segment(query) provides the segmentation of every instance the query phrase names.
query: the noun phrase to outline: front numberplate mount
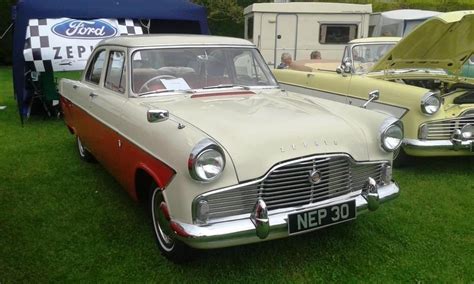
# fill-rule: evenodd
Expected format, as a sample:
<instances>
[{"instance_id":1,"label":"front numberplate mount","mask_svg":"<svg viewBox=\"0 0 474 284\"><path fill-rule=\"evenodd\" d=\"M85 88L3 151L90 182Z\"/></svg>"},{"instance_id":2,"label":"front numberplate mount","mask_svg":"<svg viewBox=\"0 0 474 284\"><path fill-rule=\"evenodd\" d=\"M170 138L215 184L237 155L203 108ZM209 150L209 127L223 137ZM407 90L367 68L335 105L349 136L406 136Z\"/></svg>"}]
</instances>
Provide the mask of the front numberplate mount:
<instances>
[{"instance_id":1,"label":"front numberplate mount","mask_svg":"<svg viewBox=\"0 0 474 284\"><path fill-rule=\"evenodd\" d=\"M288 229L289 235L297 234L318 229L340 223L355 219L356 217L356 207L355 200L351 200L342 203L334 204L313 209L291 214L288 215Z\"/></svg>"}]
</instances>

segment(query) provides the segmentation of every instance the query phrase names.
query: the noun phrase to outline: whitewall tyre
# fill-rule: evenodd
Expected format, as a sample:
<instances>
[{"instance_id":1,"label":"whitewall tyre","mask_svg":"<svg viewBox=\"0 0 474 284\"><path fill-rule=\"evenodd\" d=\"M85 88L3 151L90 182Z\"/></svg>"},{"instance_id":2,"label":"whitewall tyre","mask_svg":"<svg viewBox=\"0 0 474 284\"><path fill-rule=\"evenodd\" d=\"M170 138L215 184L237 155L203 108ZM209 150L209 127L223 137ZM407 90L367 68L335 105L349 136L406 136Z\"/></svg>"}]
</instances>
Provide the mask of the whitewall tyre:
<instances>
[{"instance_id":1,"label":"whitewall tyre","mask_svg":"<svg viewBox=\"0 0 474 284\"><path fill-rule=\"evenodd\" d=\"M159 187L155 187L152 191L151 197L149 201L154 232L156 240L162 255L174 263L183 263L192 260L196 255L196 250L186 245L173 237L173 233L171 229L169 217L164 211L163 207L166 208L166 203L163 196L162 191Z\"/></svg>"}]
</instances>

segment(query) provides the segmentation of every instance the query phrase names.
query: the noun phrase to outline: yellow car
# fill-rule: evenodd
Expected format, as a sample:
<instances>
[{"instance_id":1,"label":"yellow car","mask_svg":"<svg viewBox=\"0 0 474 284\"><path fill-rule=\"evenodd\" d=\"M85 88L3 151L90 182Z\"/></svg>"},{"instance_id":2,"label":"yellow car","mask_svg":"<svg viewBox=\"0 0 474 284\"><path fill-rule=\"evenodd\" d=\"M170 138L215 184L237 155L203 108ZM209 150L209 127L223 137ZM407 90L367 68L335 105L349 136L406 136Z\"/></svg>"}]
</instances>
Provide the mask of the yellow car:
<instances>
[{"instance_id":1,"label":"yellow car","mask_svg":"<svg viewBox=\"0 0 474 284\"><path fill-rule=\"evenodd\" d=\"M474 79L460 76L464 63L474 54L474 11L459 11L441 14L425 22L403 39L393 38L364 39L353 42L347 47L340 67L333 71L320 69L315 71L314 65L306 64L314 71L277 70L273 71L281 86L288 90L307 94L322 98L368 108L391 114L403 121L405 128L405 139L395 164L405 163L408 156L449 156L474 155Z\"/></svg>"}]
</instances>

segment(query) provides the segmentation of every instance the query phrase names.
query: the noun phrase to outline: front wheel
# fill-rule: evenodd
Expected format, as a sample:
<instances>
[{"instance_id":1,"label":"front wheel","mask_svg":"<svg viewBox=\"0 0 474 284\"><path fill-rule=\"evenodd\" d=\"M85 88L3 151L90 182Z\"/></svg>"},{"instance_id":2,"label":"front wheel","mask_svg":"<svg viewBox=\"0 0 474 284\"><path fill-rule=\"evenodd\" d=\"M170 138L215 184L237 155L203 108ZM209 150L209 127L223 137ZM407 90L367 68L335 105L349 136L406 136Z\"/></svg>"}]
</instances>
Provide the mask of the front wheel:
<instances>
[{"instance_id":1,"label":"front wheel","mask_svg":"<svg viewBox=\"0 0 474 284\"><path fill-rule=\"evenodd\" d=\"M162 190L158 187L155 187L152 192L152 195L150 199L150 206L151 214L155 236L157 242L162 255L168 259L175 263L183 263L191 260L196 256L196 251L190 247L189 247L180 241L175 239L170 224L170 219L167 212L167 206L163 196Z\"/></svg>"}]
</instances>

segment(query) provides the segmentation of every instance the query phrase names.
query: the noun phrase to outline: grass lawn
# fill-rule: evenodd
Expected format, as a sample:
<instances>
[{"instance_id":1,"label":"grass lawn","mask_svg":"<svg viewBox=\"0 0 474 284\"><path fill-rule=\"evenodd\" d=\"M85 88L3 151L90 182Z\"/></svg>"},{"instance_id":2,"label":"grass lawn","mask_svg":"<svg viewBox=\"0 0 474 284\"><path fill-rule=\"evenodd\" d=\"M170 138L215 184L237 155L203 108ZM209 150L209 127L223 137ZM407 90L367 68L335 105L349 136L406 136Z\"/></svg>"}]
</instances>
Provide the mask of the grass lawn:
<instances>
[{"instance_id":1,"label":"grass lawn","mask_svg":"<svg viewBox=\"0 0 474 284\"><path fill-rule=\"evenodd\" d=\"M410 168L394 171L401 188L401 196L373 213L360 216L357 221L291 238L252 245L208 251L195 262L179 266L168 262L160 255L144 210L127 196L115 180L100 165L83 163L77 155L74 141L61 120L32 117L21 127L12 92L10 69L2 68L0 72L0 105L7 105L6 110L0 110L0 283L23 282L82 281L147 282L160 280L178 282L344 282L457 282L474 283L474 161L466 158L444 159L418 159Z\"/></svg>"}]
</instances>

